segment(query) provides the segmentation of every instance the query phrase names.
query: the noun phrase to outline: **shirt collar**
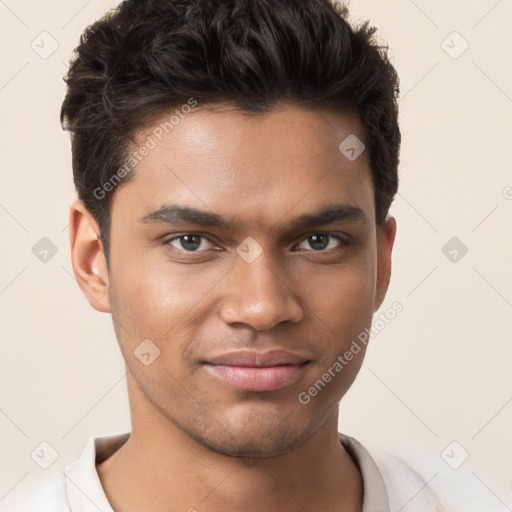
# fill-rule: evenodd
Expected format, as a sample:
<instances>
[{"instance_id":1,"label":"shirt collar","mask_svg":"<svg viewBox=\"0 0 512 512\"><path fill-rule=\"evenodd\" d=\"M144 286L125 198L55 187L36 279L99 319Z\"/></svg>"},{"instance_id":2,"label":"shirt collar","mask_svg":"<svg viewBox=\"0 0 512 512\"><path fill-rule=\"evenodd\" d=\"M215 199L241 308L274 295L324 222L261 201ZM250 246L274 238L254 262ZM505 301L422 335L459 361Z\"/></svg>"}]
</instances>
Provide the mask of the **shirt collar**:
<instances>
[{"instance_id":1,"label":"shirt collar","mask_svg":"<svg viewBox=\"0 0 512 512\"><path fill-rule=\"evenodd\" d=\"M376 511L385 512L390 512L388 496L383 478L375 462L365 447L354 438L341 433L337 433L340 441L357 466L358 466L361 472L363 481L363 503L362 512L372 512Z\"/></svg>"},{"instance_id":2,"label":"shirt collar","mask_svg":"<svg viewBox=\"0 0 512 512\"><path fill-rule=\"evenodd\" d=\"M89 440L84 449L80 459L67 467L64 472L66 481L67 498L72 512L114 512L107 498L98 475L95 464L107 459L125 443L130 436L130 432L126 433L94 437Z\"/></svg>"}]
</instances>

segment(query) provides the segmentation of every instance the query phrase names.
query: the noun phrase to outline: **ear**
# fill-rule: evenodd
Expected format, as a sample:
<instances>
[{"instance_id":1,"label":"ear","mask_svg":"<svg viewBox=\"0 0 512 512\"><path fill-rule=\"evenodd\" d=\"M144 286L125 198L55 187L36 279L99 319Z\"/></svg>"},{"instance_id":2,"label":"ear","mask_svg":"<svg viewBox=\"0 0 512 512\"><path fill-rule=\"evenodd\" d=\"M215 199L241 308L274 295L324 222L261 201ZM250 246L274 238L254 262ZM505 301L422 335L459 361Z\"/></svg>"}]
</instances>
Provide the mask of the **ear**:
<instances>
[{"instance_id":1,"label":"ear","mask_svg":"<svg viewBox=\"0 0 512 512\"><path fill-rule=\"evenodd\" d=\"M85 207L82 201L75 199L70 208L70 218L69 231L71 250L72 266L77 281L81 289L91 306L98 311L107 313L111 312L110 302L108 293L109 289L109 280L102 242L99 239L100 232L99 227L95 220Z\"/></svg>"},{"instance_id":2,"label":"ear","mask_svg":"<svg viewBox=\"0 0 512 512\"><path fill-rule=\"evenodd\" d=\"M383 302L389 285L391 274L391 262L392 250L396 233L396 221L394 217L388 216L382 225L377 227L377 278L375 299L374 306L374 311L378 310Z\"/></svg>"}]
</instances>

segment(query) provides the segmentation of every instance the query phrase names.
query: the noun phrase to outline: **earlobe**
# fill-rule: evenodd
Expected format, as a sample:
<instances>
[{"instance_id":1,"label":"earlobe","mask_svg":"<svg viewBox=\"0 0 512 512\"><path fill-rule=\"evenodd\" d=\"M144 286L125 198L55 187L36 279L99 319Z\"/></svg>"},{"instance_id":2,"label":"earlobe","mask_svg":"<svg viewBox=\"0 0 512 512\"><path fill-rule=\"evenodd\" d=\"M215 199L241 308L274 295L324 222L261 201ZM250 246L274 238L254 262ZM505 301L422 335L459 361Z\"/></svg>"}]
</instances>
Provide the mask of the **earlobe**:
<instances>
[{"instance_id":1,"label":"earlobe","mask_svg":"<svg viewBox=\"0 0 512 512\"><path fill-rule=\"evenodd\" d=\"M396 221L394 217L388 216L383 224L377 227L377 278L375 299L374 306L374 311L378 310L383 302L390 282L392 261L392 251L396 234Z\"/></svg>"},{"instance_id":2,"label":"earlobe","mask_svg":"<svg viewBox=\"0 0 512 512\"><path fill-rule=\"evenodd\" d=\"M99 238L99 227L93 216L86 209L82 201L75 199L70 208L70 218L69 231L72 263L74 274L81 289L91 306L101 312L111 312L109 297L109 278L102 244Z\"/></svg>"}]
</instances>

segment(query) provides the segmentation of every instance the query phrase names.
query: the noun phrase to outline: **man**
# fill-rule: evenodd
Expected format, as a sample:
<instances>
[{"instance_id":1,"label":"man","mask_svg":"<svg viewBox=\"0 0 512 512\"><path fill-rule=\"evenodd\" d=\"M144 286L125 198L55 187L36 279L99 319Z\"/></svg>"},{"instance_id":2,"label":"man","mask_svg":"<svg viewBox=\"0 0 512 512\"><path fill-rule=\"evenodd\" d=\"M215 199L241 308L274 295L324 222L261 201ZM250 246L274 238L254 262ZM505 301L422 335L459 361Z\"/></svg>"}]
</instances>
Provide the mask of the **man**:
<instances>
[{"instance_id":1,"label":"man","mask_svg":"<svg viewBox=\"0 0 512 512\"><path fill-rule=\"evenodd\" d=\"M78 284L93 308L110 314L126 365L132 432L90 439L81 458L28 498L24 510L130 512L221 511L305 511L386 512L411 503L411 510L446 510L421 478L397 460L376 461L358 441L338 432L338 406L361 367L367 343L361 337L384 300L389 283L396 221L387 213L397 190L400 135L397 120L398 77L367 23L356 29L347 24L347 10L326 0L128 0L85 31L66 80L68 89L60 117L72 136L73 170L78 197L69 211L72 265Z\"/></svg>"}]
</instances>

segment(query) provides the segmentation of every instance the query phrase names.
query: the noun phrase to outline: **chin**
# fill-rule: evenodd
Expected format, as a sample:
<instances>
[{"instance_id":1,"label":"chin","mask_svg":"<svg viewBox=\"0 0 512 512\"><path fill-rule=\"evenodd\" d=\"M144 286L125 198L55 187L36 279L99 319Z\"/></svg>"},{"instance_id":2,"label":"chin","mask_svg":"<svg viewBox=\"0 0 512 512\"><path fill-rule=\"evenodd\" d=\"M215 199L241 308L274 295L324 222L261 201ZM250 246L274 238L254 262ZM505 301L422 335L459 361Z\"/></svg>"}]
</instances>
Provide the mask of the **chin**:
<instances>
[{"instance_id":1,"label":"chin","mask_svg":"<svg viewBox=\"0 0 512 512\"><path fill-rule=\"evenodd\" d=\"M299 424L293 421L290 416L269 415L257 417L248 415L244 418L232 419L230 423L226 421L221 424L215 423L208 425L209 428L201 430L197 428L187 429L187 433L203 446L219 454L236 457L274 457L291 452L309 439L315 433L315 426L303 422Z\"/></svg>"},{"instance_id":2,"label":"chin","mask_svg":"<svg viewBox=\"0 0 512 512\"><path fill-rule=\"evenodd\" d=\"M220 436L213 436L209 435L201 436L194 435L195 440L215 453L233 457L250 457L267 458L282 455L291 452L307 439L298 439L294 437L290 437L289 433L283 434L279 432L262 432L258 434L247 435L243 434L237 434L229 435L229 432L225 432Z\"/></svg>"}]
</instances>

